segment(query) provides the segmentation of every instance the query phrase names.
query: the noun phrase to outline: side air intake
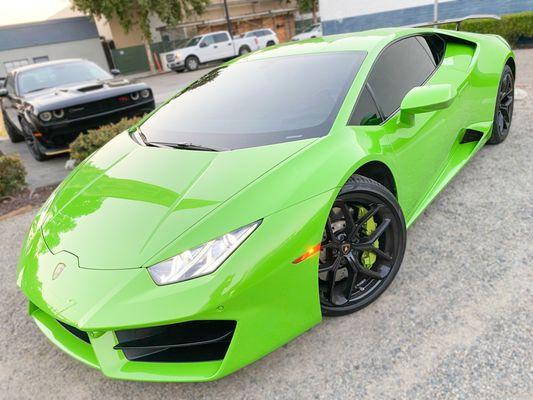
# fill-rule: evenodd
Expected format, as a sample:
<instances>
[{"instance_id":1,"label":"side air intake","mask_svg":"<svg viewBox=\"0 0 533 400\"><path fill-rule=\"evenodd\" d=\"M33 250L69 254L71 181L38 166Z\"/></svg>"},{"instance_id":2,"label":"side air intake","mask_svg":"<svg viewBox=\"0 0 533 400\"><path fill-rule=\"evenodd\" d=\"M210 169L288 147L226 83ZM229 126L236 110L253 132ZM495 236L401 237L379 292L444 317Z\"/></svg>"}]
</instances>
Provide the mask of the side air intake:
<instances>
[{"instance_id":1,"label":"side air intake","mask_svg":"<svg viewBox=\"0 0 533 400\"><path fill-rule=\"evenodd\" d=\"M220 360L224 358L231 341L236 325L236 321L212 320L214 321L194 321L154 327L116 331L115 333L119 343L113 348L122 351L128 360L132 361L155 362L191 362Z\"/></svg>"}]
</instances>

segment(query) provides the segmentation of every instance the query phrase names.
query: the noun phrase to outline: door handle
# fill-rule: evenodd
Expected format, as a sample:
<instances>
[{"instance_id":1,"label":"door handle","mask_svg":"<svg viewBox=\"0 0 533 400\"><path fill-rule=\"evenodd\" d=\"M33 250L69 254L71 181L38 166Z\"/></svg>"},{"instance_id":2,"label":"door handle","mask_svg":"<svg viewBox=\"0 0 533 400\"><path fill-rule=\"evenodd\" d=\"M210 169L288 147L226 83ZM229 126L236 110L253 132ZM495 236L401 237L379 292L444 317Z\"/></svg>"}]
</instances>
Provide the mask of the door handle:
<instances>
[{"instance_id":1,"label":"door handle","mask_svg":"<svg viewBox=\"0 0 533 400\"><path fill-rule=\"evenodd\" d=\"M230 42L229 41L228 46L231 46L233 44Z\"/></svg>"},{"instance_id":2,"label":"door handle","mask_svg":"<svg viewBox=\"0 0 533 400\"><path fill-rule=\"evenodd\" d=\"M218 48L218 46L216 45L214 45L214 48Z\"/></svg>"}]
</instances>

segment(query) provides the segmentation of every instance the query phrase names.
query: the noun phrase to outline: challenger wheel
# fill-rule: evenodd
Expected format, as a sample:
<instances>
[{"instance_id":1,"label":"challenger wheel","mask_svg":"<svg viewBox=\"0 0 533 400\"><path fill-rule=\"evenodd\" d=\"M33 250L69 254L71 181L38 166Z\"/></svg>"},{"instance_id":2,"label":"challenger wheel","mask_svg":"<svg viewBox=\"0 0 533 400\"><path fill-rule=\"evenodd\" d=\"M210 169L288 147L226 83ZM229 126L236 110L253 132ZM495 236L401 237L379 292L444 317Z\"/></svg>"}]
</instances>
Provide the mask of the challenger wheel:
<instances>
[{"instance_id":1,"label":"challenger wheel","mask_svg":"<svg viewBox=\"0 0 533 400\"><path fill-rule=\"evenodd\" d=\"M24 119L22 119L21 122L22 129L24 130L24 138L27 146L33 158L38 161L45 161L48 157L41 149L37 139L34 137L32 129Z\"/></svg>"},{"instance_id":2,"label":"challenger wheel","mask_svg":"<svg viewBox=\"0 0 533 400\"><path fill-rule=\"evenodd\" d=\"M514 76L510 67L507 64L504 68L501 78L498 91L498 96L496 102L496 107L492 131L491 137L488 141L489 144L499 144L505 140L509 132L511 124L514 105Z\"/></svg>"},{"instance_id":3,"label":"challenger wheel","mask_svg":"<svg viewBox=\"0 0 533 400\"><path fill-rule=\"evenodd\" d=\"M319 265L319 291L323 315L342 315L354 312L368 305L379 297L391 283L399 269L403 258L406 242L406 227L402 212L393 194L377 182L365 177L354 175L342 188L330 212L323 236Z\"/></svg>"},{"instance_id":4,"label":"challenger wheel","mask_svg":"<svg viewBox=\"0 0 533 400\"><path fill-rule=\"evenodd\" d=\"M24 137L18 132L17 128L12 125L9 121L6 114L2 111L2 116L4 123L5 129L12 143L15 143L20 142L24 140Z\"/></svg>"},{"instance_id":5,"label":"challenger wheel","mask_svg":"<svg viewBox=\"0 0 533 400\"><path fill-rule=\"evenodd\" d=\"M194 71L198 69L199 67L199 59L195 56L190 56L186 58L185 62L185 66L188 71Z\"/></svg>"}]
</instances>

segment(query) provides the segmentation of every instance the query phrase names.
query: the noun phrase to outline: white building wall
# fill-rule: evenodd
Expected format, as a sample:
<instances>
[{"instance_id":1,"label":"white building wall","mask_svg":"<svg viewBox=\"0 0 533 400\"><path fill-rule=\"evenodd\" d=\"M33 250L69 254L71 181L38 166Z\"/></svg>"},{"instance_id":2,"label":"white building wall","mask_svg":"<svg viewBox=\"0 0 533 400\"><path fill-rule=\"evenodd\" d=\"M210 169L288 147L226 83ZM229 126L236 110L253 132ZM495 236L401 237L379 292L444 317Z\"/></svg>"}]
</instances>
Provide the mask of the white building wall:
<instances>
[{"instance_id":1,"label":"white building wall","mask_svg":"<svg viewBox=\"0 0 533 400\"><path fill-rule=\"evenodd\" d=\"M38 57L47 56L50 61L68 58L80 58L89 60L94 62L106 70L108 70L108 66L102 46L98 38L89 39L76 41L53 44L0 51L0 76L5 76L6 74L4 63L16 60L27 59L30 64L33 63L33 58Z\"/></svg>"},{"instance_id":2,"label":"white building wall","mask_svg":"<svg viewBox=\"0 0 533 400\"><path fill-rule=\"evenodd\" d=\"M323 20L342 19L348 17L372 14L385 11L400 10L406 8L433 4L435 0L374 0L370 1L366 0L320 0L320 9ZM449 2L453 0L439 0L439 3Z\"/></svg>"}]
</instances>

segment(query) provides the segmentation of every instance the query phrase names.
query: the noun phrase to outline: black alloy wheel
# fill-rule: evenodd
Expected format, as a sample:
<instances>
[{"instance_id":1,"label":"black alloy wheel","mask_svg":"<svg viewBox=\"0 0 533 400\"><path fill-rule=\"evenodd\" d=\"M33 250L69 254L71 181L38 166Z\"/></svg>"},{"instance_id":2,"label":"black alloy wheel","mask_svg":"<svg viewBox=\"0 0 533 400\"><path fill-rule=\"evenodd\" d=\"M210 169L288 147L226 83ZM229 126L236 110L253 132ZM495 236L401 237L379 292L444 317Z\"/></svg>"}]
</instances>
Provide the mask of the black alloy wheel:
<instances>
[{"instance_id":1,"label":"black alloy wheel","mask_svg":"<svg viewBox=\"0 0 533 400\"><path fill-rule=\"evenodd\" d=\"M319 267L319 292L323 315L342 315L351 313L365 307L379 297L393 280L402 262L406 243L406 229L403 214L393 194L377 182L365 177L354 175L344 186L333 205L328 218L322 240Z\"/></svg>"},{"instance_id":2,"label":"black alloy wheel","mask_svg":"<svg viewBox=\"0 0 533 400\"><path fill-rule=\"evenodd\" d=\"M510 67L506 65L503 71L499 86L494 120L491 137L488 142L490 144L498 144L504 141L508 135L511 126L514 104L514 76Z\"/></svg>"},{"instance_id":3,"label":"black alloy wheel","mask_svg":"<svg viewBox=\"0 0 533 400\"><path fill-rule=\"evenodd\" d=\"M38 161L45 161L48 157L42 150L37 138L33 134L33 130L26 121L22 118L21 124L24 134L24 139L27 146L33 158Z\"/></svg>"}]
</instances>

